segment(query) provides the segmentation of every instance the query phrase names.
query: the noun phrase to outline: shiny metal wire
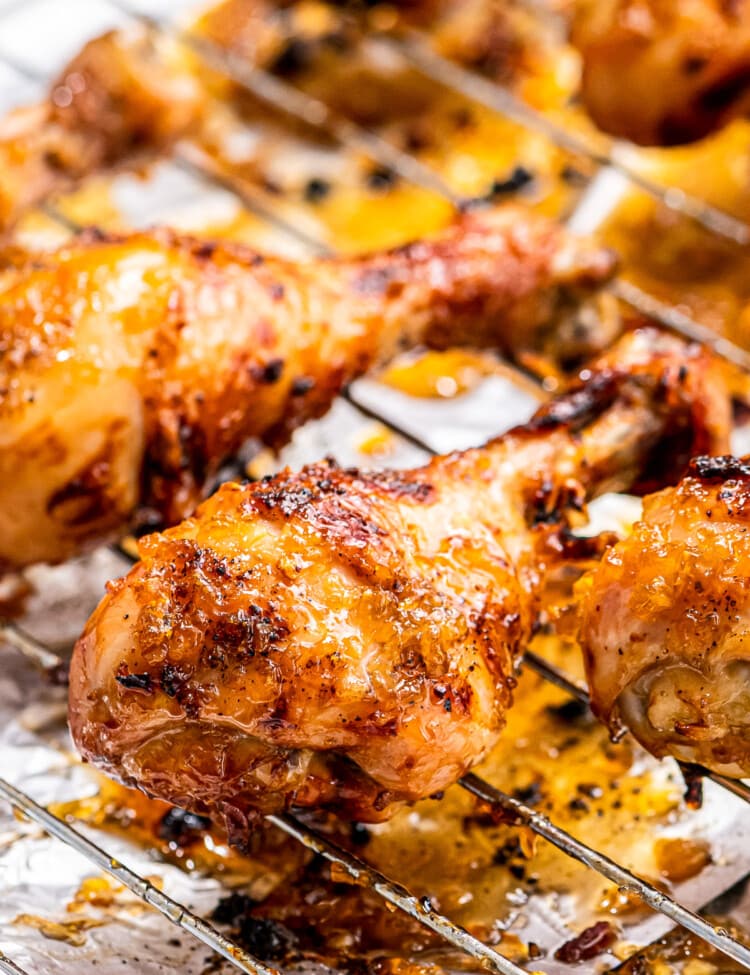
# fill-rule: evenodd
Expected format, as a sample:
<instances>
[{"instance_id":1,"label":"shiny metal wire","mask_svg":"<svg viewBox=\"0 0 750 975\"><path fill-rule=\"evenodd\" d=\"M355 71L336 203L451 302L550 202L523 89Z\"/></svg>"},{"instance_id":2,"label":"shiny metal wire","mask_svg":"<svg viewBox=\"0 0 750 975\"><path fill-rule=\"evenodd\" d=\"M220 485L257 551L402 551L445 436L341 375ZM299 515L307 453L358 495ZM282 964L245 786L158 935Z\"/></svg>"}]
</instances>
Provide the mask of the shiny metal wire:
<instances>
[{"instance_id":1,"label":"shiny metal wire","mask_svg":"<svg viewBox=\"0 0 750 975\"><path fill-rule=\"evenodd\" d=\"M0 639L8 643L17 650L38 669L46 674L55 671L64 663L61 657L46 646L32 637L14 624L0 619Z\"/></svg>"},{"instance_id":2,"label":"shiny metal wire","mask_svg":"<svg viewBox=\"0 0 750 975\"><path fill-rule=\"evenodd\" d=\"M6 973L6 975L30 975L6 955L0 951L0 972Z\"/></svg>"},{"instance_id":3,"label":"shiny metal wire","mask_svg":"<svg viewBox=\"0 0 750 975\"><path fill-rule=\"evenodd\" d=\"M172 21L137 12L124 0L108 0L109 4L156 31L171 34L203 58L206 64L272 107L310 127L324 131L343 146L356 149L412 184L442 197L460 210L473 202L455 193L436 171L373 132L330 110L326 104L262 69L253 67L192 32L179 30ZM750 227L682 191L652 183L617 161L616 153L601 154L523 103L506 89L435 54L419 34L413 31L409 40L379 39L371 43L387 44L439 84L450 87L525 126L544 133L555 145L587 156L598 166L614 169L664 204L716 234L742 244L750 243ZM612 294L635 311L660 323L664 328L710 347L716 354L750 373L750 353L683 312L653 297L631 282L616 278L611 285ZM330 247L278 214L272 200L261 188L228 175L198 147L187 144L176 148L174 158L180 166L233 193L250 212L296 238L319 255L331 254ZM47 202L41 208L73 233L78 229L74 221ZM26 67L12 63L16 71L36 80L40 78Z\"/></svg>"},{"instance_id":4,"label":"shiny metal wire","mask_svg":"<svg viewBox=\"0 0 750 975\"><path fill-rule=\"evenodd\" d=\"M738 963L750 968L750 949L730 936L724 929L717 927L683 906L651 884L638 877L604 854L595 850L551 822L548 818L517 799L493 787L472 772L460 779L461 786L482 801L495 805L569 856L593 869L614 883L621 891L635 894L646 904L695 934Z\"/></svg>"},{"instance_id":5,"label":"shiny metal wire","mask_svg":"<svg viewBox=\"0 0 750 975\"><path fill-rule=\"evenodd\" d=\"M434 909L428 897L418 898L401 885L391 880L361 860L317 832L305 826L296 818L287 814L268 815L266 819L308 848L344 870L356 883L368 886L384 899L439 935L445 940L480 962L486 969L508 975L519 972L519 966L510 961L493 948L486 945L463 928L450 921Z\"/></svg>"},{"instance_id":6,"label":"shiny metal wire","mask_svg":"<svg viewBox=\"0 0 750 975\"><path fill-rule=\"evenodd\" d=\"M200 917L162 892L149 881L142 877L62 820L37 803L33 799L4 779L0 778L0 797L47 832L81 854L101 870L107 873L174 924L191 934L248 975L278 975L277 970L267 966L226 937Z\"/></svg>"},{"instance_id":7,"label":"shiny metal wire","mask_svg":"<svg viewBox=\"0 0 750 975\"><path fill-rule=\"evenodd\" d=\"M674 187L663 186L644 177L622 160L624 144L613 142L604 150L596 149L585 137L574 134L524 103L504 87L436 53L424 32L411 30L398 38L382 35L368 37L363 44L383 48L406 62L440 86L448 88L527 128L541 133L558 146L588 159L598 167L609 166L620 172L630 182L668 207L699 223L711 232L740 244L750 243L750 226L733 216ZM459 206L470 202L454 192L434 169L375 133L332 111L329 106L262 68L253 65L193 32L180 29L172 19L154 17L135 10L126 0L107 0L111 5L159 30L174 34L214 68L268 104L308 125L325 131L342 144L362 152L407 180L439 194Z\"/></svg>"},{"instance_id":8,"label":"shiny metal wire","mask_svg":"<svg viewBox=\"0 0 750 975\"><path fill-rule=\"evenodd\" d=\"M360 152L367 157L390 169L404 180L444 197L457 207L463 206L467 201L453 191L438 173L412 155L402 150L376 133L333 111L327 104L262 68L253 65L193 31L180 29L172 19L154 17L135 10L125 0L107 0L110 4L153 29L173 36L199 56L207 65L283 115L293 118L311 128L324 132L340 144Z\"/></svg>"},{"instance_id":9,"label":"shiny metal wire","mask_svg":"<svg viewBox=\"0 0 750 975\"><path fill-rule=\"evenodd\" d=\"M599 852L586 846L543 816L469 772L459 783L477 798L497 806L572 857L642 897L644 902L705 939L737 962L750 967L750 950ZM323 103L312 104L303 93L263 72L215 58L216 52L201 50L202 56L210 55L212 66L224 71L255 94L289 114L304 113L304 120L328 131L336 139L371 156L407 180L442 195L456 205L463 204L432 170L375 135L333 115ZM203 921L166 896L15 787L0 778L0 796L123 883L176 924L195 935L242 971L268 975L273 972ZM504 975L518 975L523 970L433 910L428 901L421 900L290 815L268 817L279 828L370 886L386 899L460 948ZM599 156L588 147L570 142L570 136L508 99L510 95L498 86L451 64L427 49L423 38L413 35L405 41L379 38L372 43L397 44L403 56L429 76L522 123L542 130L559 145L587 155L600 165L623 167L612 153ZM629 178L660 200L721 235L741 243L750 240L747 226L670 188L657 187L626 171ZM236 194L247 208L324 253L326 245L311 239L296 226L281 220L249 191L210 167L203 157L180 152L177 161ZM62 659L13 625L4 624L0 635L46 671L61 666ZM582 701L588 701L586 689L531 652L524 661L546 679ZM709 338L712 345L719 345L715 335L704 336L703 327L670 308L652 306L650 313L668 327L694 338ZM350 402L367 415L377 419L426 452L433 452L427 443L348 395ZM618 281L619 297L633 306L655 300ZM750 358L745 351L726 343L717 351L748 369ZM750 801L750 788L719 776L710 777L742 799ZM17 975L23 971L5 956L0 956L0 970ZM46 212L74 231L76 225L49 205ZM134 16L134 11L118 1L116 5Z\"/></svg>"},{"instance_id":10,"label":"shiny metal wire","mask_svg":"<svg viewBox=\"0 0 750 975\"><path fill-rule=\"evenodd\" d=\"M275 970L265 965L182 905L165 895L151 884L72 827L37 803L29 795L0 777L0 797L41 827L48 833L76 850L101 869L108 873L175 924L192 934L242 971L257 975L276 975ZM390 879L290 814L266 815L266 820L305 846L343 869L357 882L369 886L382 898L436 933L459 950L480 961L487 970L503 975L524 975L524 970L492 947L488 946L432 907L428 898L419 898L402 885ZM53 659L57 668L64 668L64 659L46 649L47 659ZM20 643L14 643L22 652L26 652ZM8 640L7 629L0 636Z\"/></svg>"}]
</instances>

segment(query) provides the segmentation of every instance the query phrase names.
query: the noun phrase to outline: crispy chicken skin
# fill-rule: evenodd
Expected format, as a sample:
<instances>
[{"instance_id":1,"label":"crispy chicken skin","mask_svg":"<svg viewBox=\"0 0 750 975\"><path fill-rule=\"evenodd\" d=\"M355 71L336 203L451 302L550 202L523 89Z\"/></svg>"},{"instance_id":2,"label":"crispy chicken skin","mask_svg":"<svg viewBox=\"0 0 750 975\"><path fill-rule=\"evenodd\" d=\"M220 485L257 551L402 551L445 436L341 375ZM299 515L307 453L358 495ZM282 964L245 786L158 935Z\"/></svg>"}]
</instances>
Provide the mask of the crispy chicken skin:
<instances>
[{"instance_id":1,"label":"crispy chicken skin","mask_svg":"<svg viewBox=\"0 0 750 975\"><path fill-rule=\"evenodd\" d=\"M647 145L671 145L698 140L750 108L750 0L576 0L572 38L583 57L582 93L585 106L597 124L608 133Z\"/></svg>"},{"instance_id":2,"label":"crispy chicken skin","mask_svg":"<svg viewBox=\"0 0 750 975\"><path fill-rule=\"evenodd\" d=\"M172 524L193 511L222 462L251 435L280 446L300 423L324 413L344 384L401 349L423 343L436 348L464 344L513 350L550 344L573 354L609 338L595 329L579 335L576 302L608 279L613 267L612 254L527 211L512 207L465 215L436 238L366 258L298 263L262 256L240 245L205 243L161 230L116 239L89 234L53 254L16 256L0 280L0 570L40 561L62 561L88 544L124 530L139 510Z\"/></svg>"},{"instance_id":3,"label":"crispy chicken skin","mask_svg":"<svg viewBox=\"0 0 750 975\"><path fill-rule=\"evenodd\" d=\"M153 39L145 30L108 32L87 44L52 85L46 102L13 112L0 122L0 232L9 229L27 209L56 191L68 189L81 178L95 170L166 149L193 125L200 114L201 100L196 80L174 58L153 48Z\"/></svg>"},{"instance_id":4,"label":"crispy chicken skin","mask_svg":"<svg viewBox=\"0 0 750 975\"><path fill-rule=\"evenodd\" d=\"M695 458L680 485L647 497L643 515L630 536L613 547L593 573L582 581L581 634L595 714L612 726L627 725L644 746L658 756L670 755L733 777L750 776L750 598L747 591L750 574L750 465L747 460L723 456Z\"/></svg>"},{"instance_id":5,"label":"crispy chicken skin","mask_svg":"<svg viewBox=\"0 0 750 975\"><path fill-rule=\"evenodd\" d=\"M441 791L487 754L501 732L512 697L515 669L537 619L540 590L548 569L566 558L569 513L600 492L642 486L678 474L695 448L724 445L729 410L706 354L671 337L648 330L629 334L564 395L541 408L531 422L480 448L437 458L424 467L402 472L363 472L323 463L244 485L226 484L180 526L140 541L141 560L125 578L112 583L75 648L71 669L70 720L74 740L84 757L125 782L181 806L225 820L233 836L241 836L256 809L265 812L291 805L329 807L341 815L374 822L389 817L398 805Z\"/></svg>"}]
</instances>

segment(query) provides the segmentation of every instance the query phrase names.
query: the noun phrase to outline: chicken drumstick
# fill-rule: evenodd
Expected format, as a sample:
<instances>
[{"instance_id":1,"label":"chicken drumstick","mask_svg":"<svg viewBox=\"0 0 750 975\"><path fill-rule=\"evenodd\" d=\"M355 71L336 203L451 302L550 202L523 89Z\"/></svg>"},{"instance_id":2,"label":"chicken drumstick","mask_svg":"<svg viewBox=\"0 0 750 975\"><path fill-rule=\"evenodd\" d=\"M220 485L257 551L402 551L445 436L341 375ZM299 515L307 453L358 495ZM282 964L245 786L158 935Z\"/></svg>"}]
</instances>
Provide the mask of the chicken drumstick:
<instances>
[{"instance_id":1,"label":"chicken drumstick","mask_svg":"<svg viewBox=\"0 0 750 975\"><path fill-rule=\"evenodd\" d=\"M87 43L53 84L45 102L17 110L0 121L0 233L11 228L28 208L56 192L71 188L81 178L98 169L140 159L168 148L196 124L202 110L203 97L195 78L171 51L155 52L153 36L144 29L109 32Z\"/></svg>"},{"instance_id":2,"label":"chicken drumstick","mask_svg":"<svg viewBox=\"0 0 750 975\"><path fill-rule=\"evenodd\" d=\"M647 145L671 145L693 141L706 135L750 109L750 0L575 0L573 38L583 57L582 97L590 114L603 131Z\"/></svg>"},{"instance_id":3,"label":"chicken drumstick","mask_svg":"<svg viewBox=\"0 0 750 975\"><path fill-rule=\"evenodd\" d=\"M602 490L630 488L677 476L695 448L723 445L729 409L705 353L647 329L627 336L564 395L539 410L531 422L481 448L444 456L411 471L371 473L320 464L248 485L226 484L181 526L140 541L141 560L125 578L112 584L76 645L71 669L70 720L74 739L83 756L129 784L186 808L224 820L232 835L241 836L253 814L293 805L327 807L368 822L388 818L398 806L442 790L487 754L503 728L517 665L537 619L540 591L548 569L565 558L568 514Z\"/></svg>"},{"instance_id":4,"label":"chicken drumstick","mask_svg":"<svg viewBox=\"0 0 750 975\"><path fill-rule=\"evenodd\" d=\"M578 328L578 301L608 280L614 263L609 250L572 238L559 226L528 211L511 207L463 216L440 237L362 259L314 261L300 264L262 256L242 246L201 242L164 231L119 238L83 237L53 254L17 258L0 276L0 570L40 561L61 561L92 543L122 531L145 508L170 525L192 512L221 463L251 435L280 446L300 423L323 414L344 385L376 363L420 342L436 348L459 344L516 350L549 346L564 357L607 341L606 330Z\"/></svg>"},{"instance_id":5,"label":"chicken drumstick","mask_svg":"<svg viewBox=\"0 0 750 975\"><path fill-rule=\"evenodd\" d=\"M750 643L748 579L750 575L750 465L747 459L724 457L697 457L679 485L646 498L643 517L628 537L613 547L593 573L582 582L581 634L595 714L614 727L625 723L644 746L659 757L667 755L735 777L750 777Z\"/></svg>"}]
</instances>

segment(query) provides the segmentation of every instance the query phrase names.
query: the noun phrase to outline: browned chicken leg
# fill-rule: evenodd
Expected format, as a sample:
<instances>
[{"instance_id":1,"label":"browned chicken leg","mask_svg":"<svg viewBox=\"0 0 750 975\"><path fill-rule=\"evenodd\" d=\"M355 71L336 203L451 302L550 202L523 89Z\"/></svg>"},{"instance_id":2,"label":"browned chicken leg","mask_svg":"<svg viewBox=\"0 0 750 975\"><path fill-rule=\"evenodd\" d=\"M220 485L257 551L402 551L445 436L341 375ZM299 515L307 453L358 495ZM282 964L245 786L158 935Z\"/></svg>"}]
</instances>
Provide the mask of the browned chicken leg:
<instances>
[{"instance_id":1,"label":"browned chicken leg","mask_svg":"<svg viewBox=\"0 0 750 975\"><path fill-rule=\"evenodd\" d=\"M750 463L730 457L698 457L678 486L646 498L643 517L630 536L613 547L595 571L581 583L585 593L581 608L581 633L595 713L614 727L624 722L646 748L659 756L669 755L735 777L750 776L750 599Z\"/></svg>"},{"instance_id":2,"label":"browned chicken leg","mask_svg":"<svg viewBox=\"0 0 750 975\"><path fill-rule=\"evenodd\" d=\"M330 3L327 14L320 10L313 16L303 0L224 0L207 10L198 22L198 32L225 50L230 50L253 64L287 73L296 73L312 66L316 56L328 49L345 47L348 58L359 56L354 46L368 24L361 16L365 9L346 3ZM494 58L497 73L513 77L523 38L519 26L529 24L529 17L522 18L523 5L515 0L401 0L391 6L398 10L402 24L429 27L440 38L450 32L450 40L460 60L479 65L483 55L487 60ZM544 26L537 20L537 36Z\"/></svg>"},{"instance_id":3,"label":"browned chicken leg","mask_svg":"<svg viewBox=\"0 0 750 975\"><path fill-rule=\"evenodd\" d=\"M0 122L0 232L9 229L26 209L57 191L68 189L82 177L102 167L111 166L163 150L185 134L200 116L201 104L200 90L194 77L181 65L177 56L154 50L152 34L142 30L110 32L88 43L52 85L46 102L15 111Z\"/></svg>"},{"instance_id":4,"label":"browned chicken leg","mask_svg":"<svg viewBox=\"0 0 750 975\"><path fill-rule=\"evenodd\" d=\"M277 0L223 0L202 17L198 25L200 33L222 48L252 63L290 76L326 102L364 122L377 123L393 116L411 114L435 101L435 87L405 65L384 63L382 58L375 63L362 52L360 41L368 32L367 17L356 16L365 10L354 5L330 4L344 9L339 11L305 15L306 3ZM428 30L440 52L513 88L553 52L551 34L543 17L535 15L522 0L403 0L393 5L399 12L398 27L418 26ZM374 93L341 90L343 81L355 82L358 78L374 87Z\"/></svg>"},{"instance_id":5,"label":"browned chicken leg","mask_svg":"<svg viewBox=\"0 0 750 975\"><path fill-rule=\"evenodd\" d=\"M699 139L750 109L750 0L576 0L572 39L582 53L584 66L582 92L587 109L602 130L644 144L671 145Z\"/></svg>"},{"instance_id":6,"label":"browned chicken leg","mask_svg":"<svg viewBox=\"0 0 750 975\"><path fill-rule=\"evenodd\" d=\"M53 254L17 258L0 278L0 568L68 558L84 545L124 530L138 510L150 509L169 524L192 512L222 462L252 435L279 446L302 421L321 415L346 383L399 350L423 343L440 349L455 343L515 350L552 345L564 355L606 342L609 335L577 328L578 300L607 280L614 265L609 251L569 236L561 227L522 209L513 207L464 216L434 241L418 243L367 258L298 263L263 257L242 246L201 242L162 231L119 238L85 237Z\"/></svg>"},{"instance_id":7,"label":"browned chicken leg","mask_svg":"<svg viewBox=\"0 0 750 975\"><path fill-rule=\"evenodd\" d=\"M441 791L487 753L502 729L512 695L515 669L537 618L540 589L548 569L565 557L568 513L599 492L676 475L695 447L724 444L729 409L705 353L647 329L625 338L564 395L540 409L532 421L482 448L437 458L425 467L403 472L368 473L321 464L248 485L226 484L184 524L140 541L141 562L123 579L112 584L75 648L71 674L70 717L74 739L83 756L128 783L194 811L224 818L234 835L241 835L254 811L295 805L331 807L342 815L373 821L389 817L398 804Z\"/></svg>"}]
</instances>

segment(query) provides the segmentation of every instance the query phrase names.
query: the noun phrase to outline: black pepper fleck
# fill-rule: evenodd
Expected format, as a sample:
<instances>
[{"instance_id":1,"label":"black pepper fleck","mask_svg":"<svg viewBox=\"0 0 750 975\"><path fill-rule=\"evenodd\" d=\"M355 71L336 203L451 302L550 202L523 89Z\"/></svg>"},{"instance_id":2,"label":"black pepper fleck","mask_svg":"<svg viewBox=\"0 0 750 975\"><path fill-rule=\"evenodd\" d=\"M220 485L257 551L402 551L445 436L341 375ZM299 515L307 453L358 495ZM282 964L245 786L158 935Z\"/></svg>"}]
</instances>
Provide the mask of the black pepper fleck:
<instances>
[{"instance_id":1,"label":"black pepper fleck","mask_svg":"<svg viewBox=\"0 0 750 975\"><path fill-rule=\"evenodd\" d=\"M307 202L315 204L324 200L331 193L331 184L326 180L315 177L309 180L306 185L304 191L304 198Z\"/></svg>"},{"instance_id":2,"label":"black pepper fleck","mask_svg":"<svg viewBox=\"0 0 750 975\"><path fill-rule=\"evenodd\" d=\"M369 188L376 191L385 191L391 189L397 181L397 176L389 167L381 166L373 169L367 174L366 181Z\"/></svg>"},{"instance_id":3,"label":"black pepper fleck","mask_svg":"<svg viewBox=\"0 0 750 975\"><path fill-rule=\"evenodd\" d=\"M534 180L534 175L530 170L521 165L517 165L512 171L509 176L503 179L495 179L491 185L487 198L491 200L501 196L509 195L518 192L524 188Z\"/></svg>"},{"instance_id":4,"label":"black pepper fleck","mask_svg":"<svg viewBox=\"0 0 750 975\"><path fill-rule=\"evenodd\" d=\"M153 691L153 685L151 675L147 673L127 673L122 666L116 676L117 682L128 689L149 692Z\"/></svg>"}]
</instances>

